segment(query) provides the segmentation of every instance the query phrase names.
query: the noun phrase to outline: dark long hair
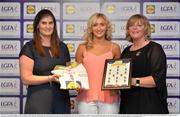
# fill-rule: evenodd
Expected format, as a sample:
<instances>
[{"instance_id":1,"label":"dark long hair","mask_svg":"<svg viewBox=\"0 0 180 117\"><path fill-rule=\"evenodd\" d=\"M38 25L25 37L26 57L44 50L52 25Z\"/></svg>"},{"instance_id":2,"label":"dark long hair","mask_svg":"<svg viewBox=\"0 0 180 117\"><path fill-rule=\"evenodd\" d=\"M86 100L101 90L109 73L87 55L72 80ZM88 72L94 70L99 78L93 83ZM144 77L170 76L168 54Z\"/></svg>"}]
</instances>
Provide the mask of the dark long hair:
<instances>
[{"instance_id":1,"label":"dark long hair","mask_svg":"<svg viewBox=\"0 0 180 117\"><path fill-rule=\"evenodd\" d=\"M45 54L41 41L40 33L38 27L39 23L42 19L43 18L48 16L52 17L54 25L53 33L52 33L50 42L51 46L50 47L51 53L53 57L58 57L60 53L59 46L59 39L57 31L56 20L53 14L50 10L45 9L41 9L43 10L39 11L35 17L33 24L33 29L34 27L33 33L33 37L35 48L38 52L40 56L44 56Z\"/></svg>"}]
</instances>

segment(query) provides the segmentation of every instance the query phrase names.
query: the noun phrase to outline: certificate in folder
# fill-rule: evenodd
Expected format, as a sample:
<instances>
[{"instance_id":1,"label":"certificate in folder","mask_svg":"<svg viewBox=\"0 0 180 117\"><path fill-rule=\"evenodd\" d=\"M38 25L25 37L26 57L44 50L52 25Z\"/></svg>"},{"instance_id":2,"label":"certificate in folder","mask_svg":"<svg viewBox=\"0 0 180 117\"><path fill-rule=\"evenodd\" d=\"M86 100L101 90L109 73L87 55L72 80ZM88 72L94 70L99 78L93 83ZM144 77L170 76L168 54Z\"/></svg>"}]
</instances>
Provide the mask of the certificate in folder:
<instances>
[{"instance_id":1,"label":"certificate in folder","mask_svg":"<svg viewBox=\"0 0 180 117\"><path fill-rule=\"evenodd\" d=\"M103 75L102 89L127 89L131 87L131 72L132 66L131 59L107 59L105 62L104 74Z\"/></svg>"}]
</instances>

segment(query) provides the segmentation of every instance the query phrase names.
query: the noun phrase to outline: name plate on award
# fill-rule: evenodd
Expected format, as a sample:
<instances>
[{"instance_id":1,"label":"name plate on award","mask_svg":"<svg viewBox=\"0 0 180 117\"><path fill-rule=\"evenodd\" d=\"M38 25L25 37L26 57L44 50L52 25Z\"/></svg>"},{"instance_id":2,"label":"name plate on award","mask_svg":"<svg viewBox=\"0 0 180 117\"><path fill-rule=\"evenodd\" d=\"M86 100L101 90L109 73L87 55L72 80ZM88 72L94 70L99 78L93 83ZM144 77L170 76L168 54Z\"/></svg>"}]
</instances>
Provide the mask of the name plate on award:
<instances>
[{"instance_id":1,"label":"name plate on award","mask_svg":"<svg viewBox=\"0 0 180 117\"><path fill-rule=\"evenodd\" d=\"M102 89L127 89L131 87L131 72L132 66L131 59L107 59L105 62L104 74L103 75Z\"/></svg>"}]
</instances>

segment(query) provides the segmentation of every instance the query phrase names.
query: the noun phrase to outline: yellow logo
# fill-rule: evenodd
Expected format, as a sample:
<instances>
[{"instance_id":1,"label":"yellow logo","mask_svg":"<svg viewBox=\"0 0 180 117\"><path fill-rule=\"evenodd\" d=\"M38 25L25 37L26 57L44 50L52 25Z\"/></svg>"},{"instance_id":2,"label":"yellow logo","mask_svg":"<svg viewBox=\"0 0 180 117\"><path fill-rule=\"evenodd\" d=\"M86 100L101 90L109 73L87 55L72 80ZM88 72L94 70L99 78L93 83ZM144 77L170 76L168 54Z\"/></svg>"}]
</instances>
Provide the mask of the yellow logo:
<instances>
[{"instance_id":1,"label":"yellow logo","mask_svg":"<svg viewBox=\"0 0 180 117\"><path fill-rule=\"evenodd\" d=\"M155 24L151 24L151 33L155 33Z\"/></svg>"},{"instance_id":2,"label":"yellow logo","mask_svg":"<svg viewBox=\"0 0 180 117\"><path fill-rule=\"evenodd\" d=\"M27 33L33 33L33 24L27 24Z\"/></svg>"},{"instance_id":3,"label":"yellow logo","mask_svg":"<svg viewBox=\"0 0 180 117\"><path fill-rule=\"evenodd\" d=\"M115 24L112 24L112 33L115 33Z\"/></svg>"},{"instance_id":4,"label":"yellow logo","mask_svg":"<svg viewBox=\"0 0 180 117\"><path fill-rule=\"evenodd\" d=\"M35 6L36 5L27 5L27 14L35 14L36 9Z\"/></svg>"},{"instance_id":5,"label":"yellow logo","mask_svg":"<svg viewBox=\"0 0 180 117\"><path fill-rule=\"evenodd\" d=\"M67 86L67 89L80 89L81 85L79 81L73 82L75 81L68 81L66 82Z\"/></svg>"},{"instance_id":6,"label":"yellow logo","mask_svg":"<svg viewBox=\"0 0 180 117\"><path fill-rule=\"evenodd\" d=\"M149 14L154 14L155 12L155 5L147 5L146 8L146 13Z\"/></svg>"},{"instance_id":7,"label":"yellow logo","mask_svg":"<svg viewBox=\"0 0 180 117\"><path fill-rule=\"evenodd\" d=\"M74 43L67 43L67 46L70 53L75 51L75 47Z\"/></svg>"},{"instance_id":8,"label":"yellow logo","mask_svg":"<svg viewBox=\"0 0 180 117\"><path fill-rule=\"evenodd\" d=\"M106 9L108 11L106 12L110 14L115 13L116 8L115 5L108 5Z\"/></svg>"},{"instance_id":9,"label":"yellow logo","mask_svg":"<svg viewBox=\"0 0 180 117\"><path fill-rule=\"evenodd\" d=\"M67 5L66 8L66 14L74 14L75 12L75 6L73 5Z\"/></svg>"},{"instance_id":10,"label":"yellow logo","mask_svg":"<svg viewBox=\"0 0 180 117\"><path fill-rule=\"evenodd\" d=\"M74 33L75 31L75 26L72 24L67 24L66 27L66 33Z\"/></svg>"}]
</instances>

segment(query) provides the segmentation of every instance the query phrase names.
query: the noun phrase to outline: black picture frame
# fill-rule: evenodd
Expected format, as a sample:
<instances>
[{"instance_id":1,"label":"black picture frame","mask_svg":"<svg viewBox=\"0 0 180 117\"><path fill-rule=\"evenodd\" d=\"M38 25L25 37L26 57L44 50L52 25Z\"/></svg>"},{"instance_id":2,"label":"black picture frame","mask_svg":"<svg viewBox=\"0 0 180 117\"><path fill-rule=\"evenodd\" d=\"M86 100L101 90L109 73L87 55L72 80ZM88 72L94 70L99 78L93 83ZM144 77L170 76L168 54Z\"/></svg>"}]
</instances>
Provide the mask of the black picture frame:
<instances>
[{"instance_id":1,"label":"black picture frame","mask_svg":"<svg viewBox=\"0 0 180 117\"><path fill-rule=\"evenodd\" d=\"M107 59L105 62L104 72L103 77L102 86L102 90L109 89L127 89L131 88L131 78L132 64L132 60L129 58L125 59Z\"/></svg>"}]
</instances>

